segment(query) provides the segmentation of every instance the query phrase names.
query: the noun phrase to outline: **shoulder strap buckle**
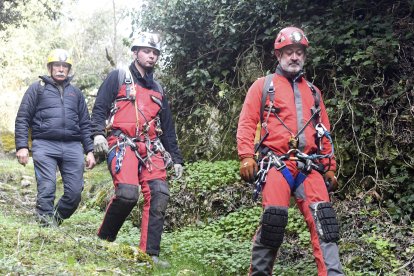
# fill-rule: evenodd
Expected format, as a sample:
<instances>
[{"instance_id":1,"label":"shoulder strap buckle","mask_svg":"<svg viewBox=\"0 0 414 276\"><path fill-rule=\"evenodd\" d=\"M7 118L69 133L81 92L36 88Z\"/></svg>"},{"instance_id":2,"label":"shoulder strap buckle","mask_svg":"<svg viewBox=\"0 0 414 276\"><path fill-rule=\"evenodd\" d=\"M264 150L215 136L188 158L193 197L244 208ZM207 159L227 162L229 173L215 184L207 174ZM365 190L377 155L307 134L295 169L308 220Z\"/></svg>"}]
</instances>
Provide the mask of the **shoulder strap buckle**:
<instances>
[{"instance_id":1,"label":"shoulder strap buckle","mask_svg":"<svg viewBox=\"0 0 414 276\"><path fill-rule=\"evenodd\" d=\"M265 79L262 92L262 97L260 113L260 120L263 124L264 117L264 113L266 102L267 97L269 94L269 98L270 102L273 102L275 93L274 86L272 79L273 78L273 74L270 74L266 76Z\"/></svg>"}]
</instances>

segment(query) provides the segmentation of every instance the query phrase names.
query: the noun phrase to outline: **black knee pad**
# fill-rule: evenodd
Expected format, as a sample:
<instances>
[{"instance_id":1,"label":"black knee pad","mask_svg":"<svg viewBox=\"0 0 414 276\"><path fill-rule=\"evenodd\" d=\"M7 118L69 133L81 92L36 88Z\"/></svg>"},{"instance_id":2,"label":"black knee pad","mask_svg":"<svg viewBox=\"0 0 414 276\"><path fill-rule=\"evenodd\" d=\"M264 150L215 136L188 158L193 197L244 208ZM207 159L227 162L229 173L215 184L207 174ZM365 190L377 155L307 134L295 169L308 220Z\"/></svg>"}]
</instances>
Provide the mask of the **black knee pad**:
<instances>
[{"instance_id":1,"label":"black knee pad","mask_svg":"<svg viewBox=\"0 0 414 276\"><path fill-rule=\"evenodd\" d=\"M170 196L170 194L168 186L166 182L162 180L159 179L149 180L148 182L151 192L151 206L150 208L155 211L164 213L167 207Z\"/></svg>"},{"instance_id":2,"label":"black knee pad","mask_svg":"<svg viewBox=\"0 0 414 276\"><path fill-rule=\"evenodd\" d=\"M117 199L127 204L136 204L138 200L139 196L139 186L127 184L118 184L115 193Z\"/></svg>"},{"instance_id":3,"label":"black knee pad","mask_svg":"<svg viewBox=\"0 0 414 276\"><path fill-rule=\"evenodd\" d=\"M337 220L336 215L331 203L327 202L321 202L315 206L316 220L319 238L325 242L337 242L339 239L339 225Z\"/></svg>"},{"instance_id":4,"label":"black knee pad","mask_svg":"<svg viewBox=\"0 0 414 276\"><path fill-rule=\"evenodd\" d=\"M262 216L261 224L260 243L267 246L277 249L279 248L283 241L285 229L288 221L288 213L287 209L285 209L274 207L269 207L265 209L265 210Z\"/></svg>"}]
</instances>

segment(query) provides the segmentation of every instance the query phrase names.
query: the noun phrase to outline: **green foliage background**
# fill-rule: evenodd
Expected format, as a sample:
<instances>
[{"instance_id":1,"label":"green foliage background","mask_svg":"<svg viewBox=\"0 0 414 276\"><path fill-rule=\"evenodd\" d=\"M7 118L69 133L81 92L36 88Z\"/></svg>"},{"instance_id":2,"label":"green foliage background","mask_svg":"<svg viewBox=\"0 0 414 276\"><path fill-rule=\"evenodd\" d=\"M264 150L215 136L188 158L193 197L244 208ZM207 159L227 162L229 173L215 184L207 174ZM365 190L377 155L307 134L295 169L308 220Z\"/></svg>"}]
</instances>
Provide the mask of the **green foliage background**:
<instances>
[{"instance_id":1,"label":"green foliage background","mask_svg":"<svg viewBox=\"0 0 414 276\"><path fill-rule=\"evenodd\" d=\"M40 1L34 0L13 0L11 1L0 1L0 38L2 45L0 52L0 103L0 130L7 130L14 131L14 120L21 100L25 91L32 82L39 80L38 76L47 74L46 63L50 49L59 48L67 49L72 56L74 63L70 74L74 76L73 83L81 89L86 97L90 107L93 103L97 90L109 71L115 67L130 63L130 49L124 46L131 28L127 28L129 21L125 14L132 10L129 4L114 1L113 5L99 5L94 10L82 9L88 1L68 0L61 1L45 0Z\"/></svg>"},{"instance_id":2,"label":"green foliage background","mask_svg":"<svg viewBox=\"0 0 414 276\"><path fill-rule=\"evenodd\" d=\"M156 70L167 89L175 117L180 146L185 154L186 169L182 180L171 180L171 199L167 213L166 232L163 237L162 256L174 264L170 271L154 271L146 256L137 251L141 208L136 208L123 226L116 243L112 244L97 240L95 234L114 188L104 163L86 174L85 188L81 205L77 212L58 229L38 228L32 216L35 202L35 185L25 186L20 183L33 172L32 164L23 168L14 160L0 160L0 229L4 235L0 239L0 272L28 274L103 274L200 275L238 275L246 273L249 262L251 240L260 218L261 206L251 200L252 189L239 179L235 140L238 117L247 89L255 79L275 70L276 62L272 52L274 38L279 30L290 24L305 29L311 44L306 70L307 76L322 90L331 120L339 168L341 190L332 197L341 225L341 261L347 275L409 275L413 274L414 232L412 221L414 211L413 154L414 72L413 19L414 3L410 1L383 1L335 0L331 1L199 0L146 1L138 13L132 13L134 28L160 31L165 39L161 70ZM34 1L4 1L0 3L0 34L5 46L0 53L0 87L4 90L23 90L44 67L44 57L51 47L63 45L72 48L77 65L77 84L88 93L93 93L110 68L105 49L116 58L116 45L112 45L108 12L85 17L81 26L71 24L73 33L67 33L59 18L72 16L57 11L64 1ZM285 240L273 272L278 275L316 274L305 223L296 208L290 208ZM12 135L2 131L0 141L4 150L9 153L13 149ZM8 117L4 112L11 109L7 105L3 109L0 123ZM13 98L13 93L8 93L6 99Z\"/></svg>"},{"instance_id":3,"label":"green foliage background","mask_svg":"<svg viewBox=\"0 0 414 276\"><path fill-rule=\"evenodd\" d=\"M270 6L269 1L229 0L216 1L198 0L149 1L139 14L141 28L161 32L166 40L163 55L164 68L162 79L168 89L177 123L179 140L187 161L236 158L235 136L239 112L248 88L255 79L275 69L276 63L272 52L274 39L278 31L285 26L294 25L304 29L310 41L310 46L306 69L307 77L322 90L331 120L342 186L341 194L344 198L366 193L374 195L373 200L382 202L390 207L390 215L396 220L412 220L414 198L413 167L414 163L413 126L414 75L413 16L414 5L412 1L358 1L354 0L314 1L273 1ZM394 201L403 203L397 206Z\"/></svg>"}]
</instances>

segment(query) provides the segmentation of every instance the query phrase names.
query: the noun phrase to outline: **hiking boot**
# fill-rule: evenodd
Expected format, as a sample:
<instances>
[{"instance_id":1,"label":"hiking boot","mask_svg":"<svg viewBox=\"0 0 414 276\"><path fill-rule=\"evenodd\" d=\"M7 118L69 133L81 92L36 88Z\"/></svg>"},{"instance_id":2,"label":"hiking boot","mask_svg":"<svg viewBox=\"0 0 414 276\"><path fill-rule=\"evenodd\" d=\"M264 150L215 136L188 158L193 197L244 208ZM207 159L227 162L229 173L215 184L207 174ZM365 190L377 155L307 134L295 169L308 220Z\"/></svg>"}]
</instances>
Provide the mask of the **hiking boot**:
<instances>
[{"instance_id":1,"label":"hiking boot","mask_svg":"<svg viewBox=\"0 0 414 276\"><path fill-rule=\"evenodd\" d=\"M171 267L170 266L170 264L166 261L164 261L160 260L158 256L153 255L152 257L151 255L151 259L152 259L155 266L163 269Z\"/></svg>"},{"instance_id":2,"label":"hiking boot","mask_svg":"<svg viewBox=\"0 0 414 276\"><path fill-rule=\"evenodd\" d=\"M99 239L104 240L110 242L114 242L116 239L116 237L112 237L107 235L101 234L103 233L98 233L97 235Z\"/></svg>"},{"instance_id":3,"label":"hiking boot","mask_svg":"<svg viewBox=\"0 0 414 276\"><path fill-rule=\"evenodd\" d=\"M53 225L57 227L61 225L64 219L60 216L60 214L55 210L53 217Z\"/></svg>"},{"instance_id":4,"label":"hiking boot","mask_svg":"<svg viewBox=\"0 0 414 276\"><path fill-rule=\"evenodd\" d=\"M42 214L37 214L37 220L39 224L40 227L58 227L59 225L59 224L52 215Z\"/></svg>"}]
</instances>

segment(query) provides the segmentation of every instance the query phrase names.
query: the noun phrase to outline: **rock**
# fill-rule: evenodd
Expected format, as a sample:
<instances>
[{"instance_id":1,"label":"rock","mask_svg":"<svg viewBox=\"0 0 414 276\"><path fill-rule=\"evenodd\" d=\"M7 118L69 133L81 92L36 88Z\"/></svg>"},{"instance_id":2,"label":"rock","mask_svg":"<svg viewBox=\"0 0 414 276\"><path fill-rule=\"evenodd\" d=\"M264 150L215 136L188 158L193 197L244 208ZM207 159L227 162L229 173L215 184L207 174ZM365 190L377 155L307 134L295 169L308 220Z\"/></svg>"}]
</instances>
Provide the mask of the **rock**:
<instances>
[{"instance_id":1,"label":"rock","mask_svg":"<svg viewBox=\"0 0 414 276\"><path fill-rule=\"evenodd\" d=\"M21 183L22 188L23 187L27 187L31 185L33 183L31 181L27 180L22 180Z\"/></svg>"},{"instance_id":2,"label":"rock","mask_svg":"<svg viewBox=\"0 0 414 276\"><path fill-rule=\"evenodd\" d=\"M34 181L34 177L26 175L23 175L22 178L21 183L20 183L22 187L27 187L31 185Z\"/></svg>"}]
</instances>

